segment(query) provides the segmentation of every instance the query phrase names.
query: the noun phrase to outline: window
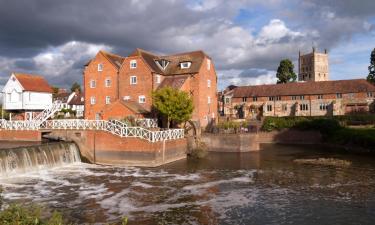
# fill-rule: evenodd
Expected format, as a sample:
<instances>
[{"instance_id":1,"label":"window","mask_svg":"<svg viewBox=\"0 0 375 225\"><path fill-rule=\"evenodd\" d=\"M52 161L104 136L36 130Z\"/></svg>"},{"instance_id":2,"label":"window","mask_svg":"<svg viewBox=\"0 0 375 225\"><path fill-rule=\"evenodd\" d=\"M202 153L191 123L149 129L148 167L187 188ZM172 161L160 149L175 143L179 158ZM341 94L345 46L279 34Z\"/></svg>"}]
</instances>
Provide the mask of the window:
<instances>
[{"instance_id":1,"label":"window","mask_svg":"<svg viewBox=\"0 0 375 225\"><path fill-rule=\"evenodd\" d=\"M146 99L144 95L140 95L142 96L139 96L139 103L145 103L146 101Z\"/></svg>"},{"instance_id":2,"label":"window","mask_svg":"<svg viewBox=\"0 0 375 225\"><path fill-rule=\"evenodd\" d=\"M208 96L208 104L211 104L211 98L212 97Z\"/></svg>"},{"instance_id":3,"label":"window","mask_svg":"<svg viewBox=\"0 0 375 225\"><path fill-rule=\"evenodd\" d=\"M307 111L308 109L308 104L300 104L300 110L303 111Z\"/></svg>"},{"instance_id":4,"label":"window","mask_svg":"<svg viewBox=\"0 0 375 225\"><path fill-rule=\"evenodd\" d=\"M98 71L101 72L99 71L103 71L103 64L98 64L97 68L98 66Z\"/></svg>"},{"instance_id":5,"label":"window","mask_svg":"<svg viewBox=\"0 0 375 225\"><path fill-rule=\"evenodd\" d=\"M225 97L225 103L228 104L230 103L230 98L229 97Z\"/></svg>"},{"instance_id":6,"label":"window","mask_svg":"<svg viewBox=\"0 0 375 225\"><path fill-rule=\"evenodd\" d=\"M270 96L269 99L269 101L274 101L275 98L272 96Z\"/></svg>"},{"instance_id":7,"label":"window","mask_svg":"<svg viewBox=\"0 0 375 225\"><path fill-rule=\"evenodd\" d=\"M281 100L281 96L276 96L276 101L280 101Z\"/></svg>"},{"instance_id":8,"label":"window","mask_svg":"<svg viewBox=\"0 0 375 225\"><path fill-rule=\"evenodd\" d=\"M130 63L130 68L132 69L137 68L137 61L135 60L131 60Z\"/></svg>"},{"instance_id":9,"label":"window","mask_svg":"<svg viewBox=\"0 0 375 225\"><path fill-rule=\"evenodd\" d=\"M156 60L157 65L163 69L164 71L165 69L169 64L169 61L165 59L159 59L161 60Z\"/></svg>"},{"instance_id":10,"label":"window","mask_svg":"<svg viewBox=\"0 0 375 225\"><path fill-rule=\"evenodd\" d=\"M255 95L253 98L254 103L255 102L257 101L257 97Z\"/></svg>"},{"instance_id":11,"label":"window","mask_svg":"<svg viewBox=\"0 0 375 225\"><path fill-rule=\"evenodd\" d=\"M367 97L370 97L368 98L373 97L373 93L371 92L367 92Z\"/></svg>"},{"instance_id":12,"label":"window","mask_svg":"<svg viewBox=\"0 0 375 225\"><path fill-rule=\"evenodd\" d=\"M211 60L209 59L207 59L207 70L210 70L211 64Z\"/></svg>"},{"instance_id":13,"label":"window","mask_svg":"<svg viewBox=\"0 0 375 225\"><path fill-rule=\"evenodd\" d=\"M182 69L190 68L191 64L191 62L184 62L180 63L181 70Z\"/></svg>"},{"instance_id":14,"label":"window","mask_svg":"<svg viewBox=\"0 0 375 225\"><path fill-rule=\"evenodd\" d=\"M282 107L282 111L285 111L283 112L287 111L287 104L283 104Z\"/></svg>"},{"instance_id":15,"label":"window","mask_svg":"<svg viewBox=\"0 0 375 225\"><path fill-rule=\"evenodd\" d=\"M342 97L342 93L337 93L336 96L337 99L341 99Z\"/></svg>"},{"instance_id":16,"label":"window","mask_svg":"<svg viewBox=\"0 0 375 225\"><path fill-rule=\"evenodd\" d=\"M130 96L125 96L124 95L123 100L127 101L131 99Z\"/></svg>"},{"instance_id":17,"label":"window","mask_svg":"<svg viewBox=\"0 0 375 225\"><path fill-rule=\"evenodd\" d=\"M297 100L297 96L292 96L292 100Z\"/></svg>"},{"instance_id":18,"label":"window","mask_svg":"<svg viewBox=\"0 0 375 225\"><path fill-rule=\"evenodd\" d=\"M95 115L95 119L98 120L100 120L100 113L96 113Z\"/></svg>"},{"instance_id":19,"label":"window","mask_svg":"<svg viewBox=\"0 0 375 225\"><path fill-rule=\"evenodd\" d=\"M267 105L267 110L268 112L272 111L272 105Z\"/></svg>"},{"instance_id":20,"label":"window","mask_svg":"<svg viewBox=\"0 0 375 225\"><path fill-rule=\"evenodd\" d=\"M304 100L304 96L302 94L300 97L300 100Z\"/></svg>"},{"instance_id":21,"label":"window","mask_svg":"<svg viewBox=\"0 0 375 225\"><path fill-rule=\"evenodd\" d=\"M161 76L160 75L156 75L156 81L154 81L158 84L161 83Z\"/></svg>"},{"instance_id":22,"label":"window","mask_svg":"<svg viewBox=\"0 0 375 225\"><path fill-rule=\"evenodd\" d=\"M95 80L91 80L90 83L90 88L95 88L96 86L96 81Z\"/></svg>"},{"instance_id":23,"label":"window","mask_svg":"<svg viewBox=\"0 0 375 225\"><path fill-rule=\"evenodd\" d=\"M211 80L207 80L207 87L211 87Z\"/></svg>"},{"instance_id":24,"label":"window","mask_svg":"<svg viewBox=\"0 0 375 225\"><path fill-rule=\"evenodd\" d=\"M106 104L110 104L110 100L111 102L110 97L111 96L106 96L105 101Z\"/></svg>"},{"instance_id":25,"label":"window","mask_svg":"<svg viewBox=\"0 0 375 225\"><path fill-rule=\"evenodd\" d=\"M325 111L328 110L328 104L324 103L321 103L319 108L320 108L321 111Z\"/></svg>"},{"instance_id":26,"label":"window","mask_svg":"<svg viewBox=\"0 0 375 225\"><path fill-rule=\"evenodd\" d=\"M247 100L246 96L245 98L244 96L242 99L242 102L246 102Z\"/></svg>"},{"instance_id":27,"label":"window","mask_svg":"<svg viewBox=\"0 0 375 225\"><path fill-rule=\"evenodd\" d=\"M107 78L105 81L105 87L111 87L111 79Z\"/></svg>"},{"instance_id":28,"label":"window","mask_svg":"<svg viewBox=\"0 0 375 225\"><path fill-rule=\"evenodd\" d=\"M91 105L97 104L96 103L96 98L95 97L91 97L90 100Z\"/></svg>"},{"instance_id":29,"label":"window","mask_svg":"<svg viewBox=\"0 0 375 225\"><path fill-rule=\"evenodd\" d=\"M317 99L318 98L319 99L323 99L323 95L318 95Z\"/></svg>"},{"instance_id":30,"label":"window","mask_svg":"<svg viewBox=\"0 0 375 225\"><path fill-rule=\"evenodd\" d=\"M131 76L130 79L130 84L137 84L137 77L135 76Z\"/></svg>"}]
</instances>

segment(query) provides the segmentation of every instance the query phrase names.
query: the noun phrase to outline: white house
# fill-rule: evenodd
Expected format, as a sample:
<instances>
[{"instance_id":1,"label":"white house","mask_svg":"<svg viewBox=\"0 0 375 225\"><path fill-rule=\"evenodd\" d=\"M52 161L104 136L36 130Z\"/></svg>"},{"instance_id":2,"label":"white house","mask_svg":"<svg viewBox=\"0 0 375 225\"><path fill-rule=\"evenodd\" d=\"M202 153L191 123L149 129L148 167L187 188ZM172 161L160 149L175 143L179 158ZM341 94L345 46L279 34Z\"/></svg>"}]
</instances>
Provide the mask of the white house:
<instances>
[{"instance_id":1,"label":"white house","mask_svg":"<svg viewBox=\"0 0 375 225\"><path fill-rule=\"evenodd\" d=\"M39 112L47 108L52 106L52 89L46 80L42 76L30 75L28 74L12 73L9 79L5 85L3 89L3 109L19 116L23 114L23 119L31 119L35 112Z\"/></svg>"},{"instance_id":2,"label":"white house","mask_svg":"<svg viewBox=\"0 0 375 225\"><path fill-rule=\"evenodd\" d=\"M84 96L82 93L74 92L69 96L68 100L68 104L69 108L75 111L76 111L76 117L80 118L84 116Z\"/></svg>"}]
</instances>

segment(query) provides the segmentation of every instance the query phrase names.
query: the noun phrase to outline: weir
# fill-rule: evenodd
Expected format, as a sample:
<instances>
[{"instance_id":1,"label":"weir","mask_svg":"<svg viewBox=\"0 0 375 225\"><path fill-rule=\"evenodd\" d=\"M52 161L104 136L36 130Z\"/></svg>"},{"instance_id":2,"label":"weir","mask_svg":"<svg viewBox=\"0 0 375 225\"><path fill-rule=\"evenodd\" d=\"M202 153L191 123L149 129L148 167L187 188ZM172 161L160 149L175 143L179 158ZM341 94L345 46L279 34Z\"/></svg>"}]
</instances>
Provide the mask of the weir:
<instances>
[{"instance_id":1,"label":"weir","mask_svg":"<svg viewBox=\"0 0 375 225\"><path fill-rule=\"evenodd\" d=\"M49 168L66 165L78 162L81 162L80 154L77 146L73 143L60 142L58 143L51 143L34 146L22 147L7 149L0 149L0 176L9 176L13 174L18 174L42 169Z\"/></svg>"}]
</instances>

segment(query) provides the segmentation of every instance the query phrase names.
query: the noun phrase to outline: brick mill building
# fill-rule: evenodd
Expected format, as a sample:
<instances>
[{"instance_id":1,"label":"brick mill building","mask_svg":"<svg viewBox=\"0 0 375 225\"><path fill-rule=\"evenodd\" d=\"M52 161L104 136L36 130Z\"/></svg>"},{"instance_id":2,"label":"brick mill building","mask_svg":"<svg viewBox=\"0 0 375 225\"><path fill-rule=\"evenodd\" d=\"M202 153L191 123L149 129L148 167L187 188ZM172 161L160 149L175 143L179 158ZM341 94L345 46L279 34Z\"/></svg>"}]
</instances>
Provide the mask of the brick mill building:
<instances>
[{"instance_id":1,"label":"brick mill building","mask_svg":"<svg viewBox=\"0 0 375 225\"><path fill-rule=\"evenodd\" d=\"M375 108L375 87L364 79L356 79L352 80L342 80L314 82L297 82L281 84L268 85L246 86L238 87L229 92L223 97L224 113L225 116L235 118L247 118L252 119L259 118L263 116L274 116L278 117L289 116L329 116L342 115L356 113L367 113L374 112Z\"/></svg>"},{"instance_id":2,"label":"brick mill building","mask_svg":"<svg viewBox=\"0 0 375 225\"><path fill-rule=\"evenodd\" d=\"M85 100L85 119L122 119L128 116L134 116L139 118L152 117L156 116L152 109L152 92L163 87L169 86L189 93L193 100L194 108L192 120L197 121L203 126L206 126L209 122L217 117L217 78L214 66L210 57L202 51L198 51L171 55L162 56L151 53L141 49L137 49L127 57L120 56L103 51L99 51L96 56L85 65L84 76Z\"/></svg>"}]
</instances>

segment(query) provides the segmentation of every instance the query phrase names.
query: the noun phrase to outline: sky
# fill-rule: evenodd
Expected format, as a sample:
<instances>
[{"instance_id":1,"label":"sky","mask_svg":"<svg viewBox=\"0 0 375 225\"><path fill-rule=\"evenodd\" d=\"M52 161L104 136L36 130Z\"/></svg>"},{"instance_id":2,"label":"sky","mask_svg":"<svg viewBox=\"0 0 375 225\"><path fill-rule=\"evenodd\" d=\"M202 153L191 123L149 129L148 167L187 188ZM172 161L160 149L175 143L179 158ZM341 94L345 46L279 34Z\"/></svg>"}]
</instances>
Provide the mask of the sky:
<instances>
[{"instance_id":1,"label":"sky","mask_svg":"<svg viewBox=\"0 0 375 225\"><path fill-rule=\"evenodd\" d=\"M218 75L219 90L231 84L240 85L254 85L276 82L275 73L281 59L289 58L294 61L296 73L298 52L309 53L314 45L320 51L328 50L330 63L330 77L335 80L342 79L363 78L367 76L371 51L375 48L375 0L369 0L229 0L63 0L0 0L0 86L4 85L12 72L38 74L46 77L50 84L68 88L74 81L82 82L82 71L85 63L101 49L125 56L132 52L136 47L160 54L170 54L188 51L203 50L212 58Z\"/></svg>"}]
</instances>

